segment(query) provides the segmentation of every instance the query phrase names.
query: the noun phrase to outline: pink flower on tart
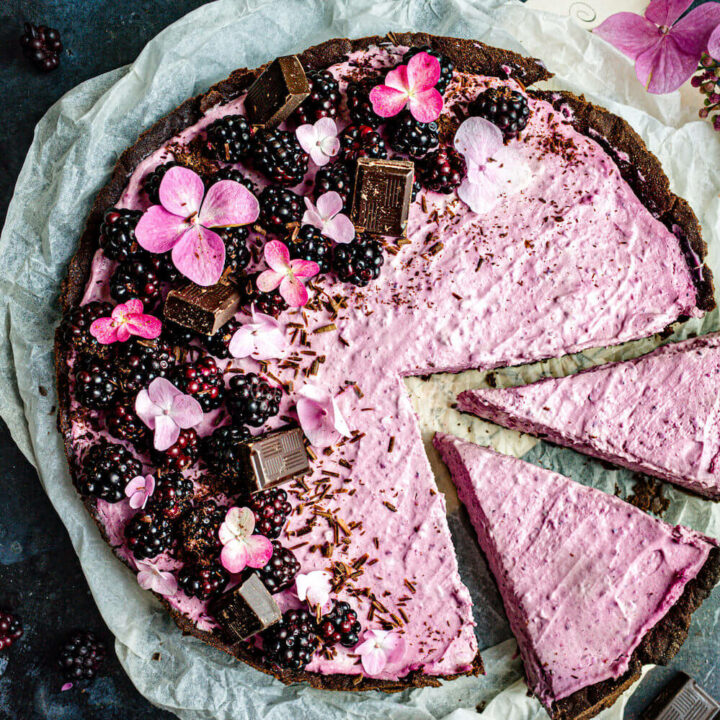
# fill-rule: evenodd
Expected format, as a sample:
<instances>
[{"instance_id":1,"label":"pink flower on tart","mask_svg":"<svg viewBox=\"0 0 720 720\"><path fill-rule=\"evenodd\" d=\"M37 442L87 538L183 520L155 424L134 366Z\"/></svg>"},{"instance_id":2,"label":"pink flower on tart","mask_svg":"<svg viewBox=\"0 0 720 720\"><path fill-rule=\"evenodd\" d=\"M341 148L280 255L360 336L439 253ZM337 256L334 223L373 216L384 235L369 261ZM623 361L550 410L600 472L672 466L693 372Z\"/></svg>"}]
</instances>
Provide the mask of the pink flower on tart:
<instances>
[{"instance_id":1,"label":"pink flower on tart","mask_svg":"<svg viewBox=\"0 0 720 720\"><path fill-rule=\"evenodd\" d=\"M296 593L299 599L308 603L311 608L320 608L323 613L329 611L331 603L330 600L330 594L332 590L332 576L329 571L320 570L316 570L305 574L298 574L295 579L296 589Z\"/></svg>"},{"instance_id":2,"label":"pink flower on tart","mask_svg":"<svg viewBox=\"0 0 720 720\"><path fill-rule=\"evenodd\" d=\"M151 474L144 476L138 476L129 481L125 488L125 494L129 501L129 506L134 509L140 509L144 508L148 500L152 495L155 489L155 479Z\"/></svg>"},{"instance_id":3,"label":"pink flower on tart","mask_svg":"<svg viewBox=\"0 0 720 720\"><path fill-rule=\"evenodd\" d=\"M371 91L369 97L375 113L382 117L390 117L398 114L407 106L411 114L417 121L425 123L437 120L443 108L443 97L435 86L440 78L441 70L439 60L426 52L420 52L413 56L407 65L400 65L386 74L385 84L375 86Z\"/></svg>"},{"instance_id":4,"label":"pink flower on tart","mask_svg":"<svg viewBox=\"0 0 720 720\"><path fill-rule=\"evenodd\" d=\"M288 346L288 341L282 326L274 317L256 311L253 304L251 311L251 322L243 324L234 334L231 339L228 348L232 357L237 358L250 357L257 360L265 360L282 357Z\"/></svg>"},{"instance_id":5,"label":"pink flower on tart","mask_svg":"<svg viewBox=\"0 0 720 720\"><path fill-rule=\"evenodd\" d=\"M255 517L251 509L246 507L232 507L228 511L224 521L220 526L218 535L223 547L220 558L222 566L231 573L236 574L242 572L246 567L261 568L268 562L272 555L273 549L271 541L265 536L252 534L255 527Z\"/></svg>"},{"instance_id":6,"label":"pink flower on tart","mask_svg":"<svg viewBox=\"0 0 720 720\"><path fill-rule=\"evenodd\" d=\"M324 448L330 446L342 437L350 437L351 433L334 397L326 389L314 384L309 383L304 385L298 394L299 396L296 402L296 410L301 428L312 445L318 448Z\"/></svg>"},{"instance_id":7,"label":"pink flower on tart","mask_svg":"<svg viewBox=\"0 0 720 720\"><path fill-rule=\"evenodd\" d=\"M336 124L332 118L325 117L318 120L313 124L305 124L298 127L296 131L296 137L303 150L309 154L313 162L318 166L325 166L331 158L336 156L341 148Z\"/></svg>"},{"instance_id":8,"label":"pink flower on tart","mask_svg":"<svg viewBox=\"0 0 720 720\"><path fill-rule=\"evenodd\" d=\"M637 78L649 92L658 94L669 93L679 88L696 70L703 51L708 48L711 35L720 23L720 6L716 3L704 3L681 18L693 0L652 0L642 16L629 12L621 12L610 16L593 31L634 61Z\"/></svg>"},{"instance_id":9,"label":"pink flower on tart","mask_svg":"<svg viewBox=\"0 0 720 720\"><path fill-rule=\"evenodd\" d=\"M342 213L343 207L343 201L340 195L334 191L330 191L321 195L317 200L317 204L313 204L309 197L304 198L306 208L302 220L302 224L311 225L320 230L322 234L340 244L350 243L355 238L355 229L353 224L347 216Z\"/></svg>"},{"instance_id":10,"label":"pink flower on tart","mask_svg":"<svg viewBox=\"0 0 720 720\"><path fill-rule=\"evenodd\" d=\"M180 430L192 428L201 422L203 415L202 407L194 397L183 393L165 378L160 377L153 380L146 389L141 390L136 397L135 406L136 413L147 427L154 431L154 448L160 451L166 450L174 445L180 434Z\"/></svg>"},{"instance_id":11,"label":"pink flower on tart","mask_svg":"<svg viewBox=\"0 0 720 720\"><path fill-rule=\"evenodd\" d=\"M403 638L395 631L389 631L374 629L367 629L363 635L362 641L353 651L359 655L365 673L370 676L375 676L380 674L388 663L393 663L399 661L404 653L405 645Z\"/></svg>"},{"instance_id":12,"label":"pink flower on tart","mask_svg":"<svg viewBox=\"0 0 720 720\"><path fill-rule=\"evenodd\" d=\"M132 336L136 336L147 339L154 339L160 336L162 328L162 322L156 317L143 313L143 303L138 299L132 299L127 302L118 305L113 309L110 317L102 317L95 320L90 327L90 333L99 343L107 345L118 341L125 342Z\"/></svg>"},{"instance_id":13,"label":"pink flower on tart","mask_svg":"<svg viewBox=\"0 0 720 720\"><path fill-rule=\"evenodd\" d=\"M135 230L136 237L140 246L152 253L163 253L171 251L174 265L185 276L200 286L210 286L217 283L223 272L225 260L225 246L220 236L210 228L217 227L231 227L249 224L258 219L259 205L254 195L243 184L230 180L222 180L213 184L205 194L204 183L199 175L190 169L178 166L172 168L165 173L159 188L160 205L153 205L143 214Z\"/></svg>"},{"instance_id":14,"label":"pink flower on tart","mask_svg":"<svg viewBox=\"0 0 720 720\"><path fill-rule=\"evenodd\" d=\"M290 307L300 307L305 305L309 298L307 290L302 281L307 280L318 274L319 270L318 264L312 261L298 259L290 260L289 251L287 247L283 242L276 240L266 243L264 250L264 259L270 269L263 272L258 276L256 283L259 290L268 293L278 288L281 295Z\"/></svg>"},{"instance_id":15,"label":"pink flower on tart","mask_svg":"<svg viewBox=\"0 0 720 720\"><path fill-rule=\"evenodd\" d=\"M138 571L137 578L138 583L142 589L151 590L159 594L167 596L173 596L177 594L178 585L175 577L173 573L159 569L156 565L145 561L136 561Z\"/></svg>"}]
</instances>

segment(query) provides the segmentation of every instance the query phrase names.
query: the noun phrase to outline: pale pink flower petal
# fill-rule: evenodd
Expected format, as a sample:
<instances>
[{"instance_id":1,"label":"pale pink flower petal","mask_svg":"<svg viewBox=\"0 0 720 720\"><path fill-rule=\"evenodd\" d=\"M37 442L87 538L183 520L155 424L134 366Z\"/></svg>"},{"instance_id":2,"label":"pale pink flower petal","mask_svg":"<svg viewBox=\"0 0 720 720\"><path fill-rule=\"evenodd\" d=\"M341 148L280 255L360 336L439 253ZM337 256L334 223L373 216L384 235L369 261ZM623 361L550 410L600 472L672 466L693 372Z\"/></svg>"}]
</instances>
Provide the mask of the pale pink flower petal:
<instances>
[{"instance_id":1,"label":"pale pink flower petal","mask_svg":"<svg viewBox=\"0 0 720 720\"><path fill-rule=\"evenodd\" d=\"M247 507L233 507L227 512L225 520L220 527L218 535L221 542L224 546L221 555L221 563L230 573L239 573L247 566L258 568L264 566L272 555L272 543L265 537L258 535L251 535L255 525L254 513Z\"/></svg>"},{"instance_id":2,"label":"pale pink flower petal","mask_svg":"<svg viewBox=\"0 0 720 720\"><path fill-rule=\"evenodd\" d=\"M323 234L340 244L346 244L351 242L355 237L355 228L351 220L345 215L340 213L333 218L327 221L324 226Z\"/></svg>"},{"instance_id":3,"label":"pale pink flower petal","mask_svg":"<svg viewBox=\"0 0 720 720\"><path fill-rule=\"evenodd\" d=\"M418 92L434 88L440 78L441 72L440 64L438 59L426 52L420 52L413 56L409 61L407 65L407 84L411 90Z\"/></svg>"},{"instance_id":4,"label":"pale pink flower petal","mask_svg":"<svg viewBox=\"0 0 720 720\"><path fill-rule=\"evenodd\" d=\"M66 682L60 687L61 692L64 692L70 690L75 685L71 682Z\"/></svg>"},{"instance_id":5,"label":"pale pink flower petal","mask_svg":"<svg viewBox=\"0 0 720 720\"><path fill-rule=\"evenodd\" d=\"M674 24L687 9L692 4L692 0L652 0L649 4L644 13L646 18L657 25L663 26L670 26Z\"/></svg>"},{"instance_id":6,"label":"pale pink flower petal","mask_svg":"<svg viewBox=\"0 0 720 720\"><path fill-rule=\"evenodd\" d=\"M158 205L153 205L141 217L135 229L136 238L140 246L151 253L165 253L172 249L189 226L185 218L171 213Z\"/></svg>"},{"instance_id":7,"label":"pale pink flower petal","mask_svg":"<svg viewBox=\"0 0 720 720\"><path fill-rule=\"evenodd\" d=\"M338 154L340 145L337 135L337 127L334 120L326 117L320 119L313 124L305 124L298 127L296 133L299 144L308 153L315 164L319 166L325 166L331 158Z\"/></svg>"},{"instance_id":8,"label":"pale pink flower petal","mask_svg":"<svg viewBox=\"0 0 720 720\"><path fill-rule=\"evenodd\" d=\"M290 266L290 257L288 248L283 242L275 240L267 243L264 248L264 259L269 268L278 273L283 274L287 272Z\"/></svg>"},{"instance_id":9,"label":"pale pink flower petal","mask_svg":"<svg viewBox=\"0 0 720 720\"><path fill-rule=\"evenodd\" d=\"M428 90L411 95L408 101L408 107L411 114L418 122L427 123L437 120L443 108L443 98L439 91L433 87Z\"/></svg>"},{"instance_id":10,"label":"pale pink flower petal","mask_svg":"<svg viewBox=\"0 0 720 720\"><path fill-rule=\"evenodd\" d=\"M709 55L713 58L717 60L720 56L720 23L712 33L708 41L708 46L707 51Z\"/></svg>"},{"instance_id":11,"label":"pale pink flower petal","mask_svg":"<svg viewBox=\"0 0 720 720\"><path fill-rule=\"evenodd\" d=\"M478 117L470 117L461 124L456 132L454 143L455 149L464 156L467 162L482 165L498 150L503 146L503 138L502 131L495 125L486 119Z\"/></svg>"},{"instance_id":12,"label":"pale pink flower petal","mask_svg":"<svg viewBox=\"0 0 720 720\"><path fill-rule=\"evenodd\" d=\"M201 421L203 416L201 407L196 399L184 394L165 378L155 378L147 388L140 391L135 399L135 410L139 417L149 428L154 430L154 447L159 450L165 450L172 446L178 439L181 427L193 427Z\"/></svg>"},{"instance_id":13,"label":"pale pink flower petal","mask_svg":"<svg viewBox=\"0 0 720 720\"><path fill-rule=\"evenodd\" d=\"M253 512L247 507L232 507L228 511L219 531L219 537L222 543L224 544L234 538L245 538L251 535L255 526L255 518Z\"/></svg>"},{"instance_id":14,"label":"pale pink flower petal","mask_svg":"<svg viewBox=\"0 0 720 720\"><path fill-rule=\"evenodd\" d=\"M470 174L463 180L457 191L459 198L474 212L478 214L483 214L490 211L497 203L499 196L499 190L496 184L484 174L479 172ZM471 177L475 178L473 181Z\"/></svg>"},{"instance_id":15,"label":"pale pink flower petal","mask_svg":"<svg viewBox=\"0 0 720 720\"><path fill-rule=\"evenodd\" d=\"M674 37L667 36L636 59L635 69L638 79L650 93L663 94L671 92L679 88L693 73L697 65L697 60L693 55L686 53L680 49Z\"/></svg>"},{"instance_id":16,"label":"pale pink flower petal","mask_svg":"<svg viewBox=\"0 0 720 720\"><path fill-rule=\"evenodd\" d=\"M314 124L307 123L299 126L296 130L296 136L299 143L305 152L310 153L317 143L318 137L318 131Z\"/></svg>"},{"instance_id":17,"label":"pale pink flower petal","mask_svg":"<svg viewBox=\"0 0 720 720\"><path fill-rule=\"evenodd\" d=\"M246 543L237 539L233 539L224 546L221 552L220 560L223 567L231 573L236 574L242 572L247 565L248 556L248 552Z\"/></svg>"},{"instance_id":18,"label":"pale pink flower petal","mask_svg":"<svg viewBox=\"0 0 720 720\"><path fill-rule=\"evenodd\" d=\"M311 608L321 607L321 611L325 612L330 609L330 596L332 589L332 576L328 571L320 570L316 570L305 574L301 573L297 575L295 580L296 586L296 593L300 601L306 601Z\"/></svg>"},{"instance_id":19,"label":"pale pink flower petal","mask_svg":"<svg viewBox=\"0 0 720 720\"><path fill-rule=\"evenodd\" d=\"M205 227L221 227L245 225L254 222L259 216L259 204L257 198L241 183L230 180L223 180L213 184L209 189L205 198L198 216L198 222Z\"/></svg>"},{"instance_id":20,"label":"pale pink flower petal","mask_svg":"<svg viewBox=\"0 0 720 720\"><path fill-rule=\"evenodd\" d=\"M258 360L264 360L282 357L288 346L288 341L281 325L275 318L255 311L253 306L252 311L252 322L245 324L238 329L232 337L228 347L230 353L234 358L251 357Z\"/></svg>"},{"instance_id":21,"label":"pale pink flower petal","mask_svg":"<svg viewBox=\"0 0 720 720\"><path fill-rule=\"evenodd\" d=\"M136 397L135 404L135 410L137 415L148 428L153 429L155 428L155 420L158 409L157 405L151 400L147 389L142 389Z\"/></svg>"},{"instance_id":22,"label":"pale pink flower petal","mask_svg":"<svg viewBox=\"0 0 720 720\"><path fill-rule=\"evenodd\" d=\"M214 285L218 282L223 272L226 253L225 245L218 234L200 225L196 224L184 233L172 250L172 261L180 272L198 285L205 287Z\"/></svg>"},{"instance_id":23,"label":"pale pink flower petal","mask_svg":"<svg viewBox=\"0 0 720 720\"><path fill-rule=\"evenodd\" d=\"M369 97L374 112L381 117L391 117L400 113L406 105L408 97L407 93L386 85L379 85L372 88Z\"/></svg>"},{"instance_id":24,"label":"pale pink flower petal","mask_svg":"<svg viewBox=\"0 0 720 720\"><path fill-rule=\"evenodd\" d=\"M118 329L115 321L110 317L105 317L94 320L90 327L90 333L100 344L112 344L118 340Z\"/></svg>"},{"instance_id":25,"label":"pale pink flower petal","mask_svg":"<svg viewBox=\"0 0 720 720\"><path fill-rule=\"evenodd\" d=\"M178 395L173 399L169 417L182 429L188 429L194 427L202 421L203 411L201 406L197 399L189 395Z\"/></svg>"},{"instance_id":26,"label":"pale pink flower petal","mask_svg":"<svg viewBox=\"0 0 720 720\"><path fill-rule=\"evenodd\" d=\"M386 655L381 648L373 645L369 647L360 653L361 661L364 671L367 675L372 677L381 673L387 663ZM364 643L361 647L365 647Z\"/></svg>"},{"instance_id":27,"label":"pale pink flower petal","mask_svg":"<svg viewBox=\"0 0 720 720\"><path fill-rule=\"evenodd\" d=\"M257 288L262 292L268 293L273 291L279 286L283 279L284 275L273 270L265 270L257 277L256 282Z\"/></svg>"},{"instance_id":28,"label":"pale pink flower petal","mask_svg":"<svg viewBox=\"0 0 720 720\"><path fill-rule=\"evenodd\" d=\"M257 568L264 567L270 559L273 553L273 547L272 543L267 537L258 534L250 536L246 541L247 553L246 563L248 567Z\"/></svg>"},{"instance_id":29,"label":"pale pink flower petal","mask_svg":"<svg viewBox=\"0 0 720 720\"><path fill-rule=\"evenodd\" d=\"M319 265L313 261L299 259L295 259L290 262L290 268L293 275L297 278L304 279L308 279L313 277L319 273Z\"/></svg>"},{"instance_id":30,"label":"pale pink flower petal","mask_svg":"<svg viewBox=\"0 0 720 720\"><path fill-rule=\"evenodd\" d=\"M279 287L280 294L290 307L301 307L305 305L309 298L308 292L304 285L293 275L289 274L282 278Z\"/></svg>"},{"instance_id":31,"label":"pale pink flower petal","mask_svg":"<svg viewBox=\"0 0 720 720\"><path fill-rule=\"evenodd\" d=\"M162 330L162 323L158 318L145 314L139 313L131 315L127 318L126 322L122 327L127 330L128 336L133 335L148 339L158 338Z\"/></svg>"},{"instance_id":32,"label":"pale pink flower petal","mask_svg":"<svg viewBox=\"0 0 720 720\"><path fill-rule=\"evenodd\" d=\"M410 92L410 84L408 74L408 65L400 65L388 72L385 79L385 85L393 89L401 91L406 95Z\"/></svg>"},{"instance_id":33,"label":"pale pink flower petal","mask_svg":"<svg viewBox=\"0 0 720 720\"><path fill-rule=\"evenodd\" d=\"M378 676L389 663L396 663L400 661L405 651L404 639L394 631L369 629L364 632L362 641L354 650L360 657L365 673L370 676Z\"/></svg>"},{"instance_id":34,"label":"pale pink flower petal","mask_svg":"<svg viewBox=\"0 0 720 720\"><path fill-rule=\"evenodd\" d=\"M170 410L174 398L183 393L166 378L158 377L151 382L148 387L148 392L150 400L164 410Z\"/></svg>"},{"instance_id":35,"label":"pale pink flower petal","mask_svg":"<svg viewBox=\"0 0 720 720\"><path fill-rule=\"evenodd\" d=\"M621 12L610 16L592 31L597 34L633 60L659 42L660 38L657 26L649 20L631 12Z\"/></svg>"},{"instance_id":36,"label":"pale pink flower petal","mask_svg":"<svg viewBox=\"0 0 720 720\"><path fill-rule=\"evenodd\" d=\"M324 219L315 204L311 201L309 197L305 196L304 199L306 209L303 215L301 223L311 225L319 229L321 229L324 223Z\"/></svg>"},{"instance_id":37,"label":"pale pink flower petal","mask_svg":"<svg viewBox=\"0 0 720 720\"><path fill-rule=\"evenodd\" d=\"M204 186L202 180L198 174L186 167L176 166L169 169L164 175L159 188L159 195L160 203L168 212L181 217L186 218L197 213L200 209L204 193Z\"/></svg>"},{"instance_id":38,"label":"pale pink flower petal","mask_svg":"<svg viewBox=\"0 0 720 720\"><path fill-rule=\"evenodd\" d=\"M233 335L228 346L228 350L231 356L235 358L241 358L250 357L255 350L256 345L253 331L251 325L242 325Z\"/></svg>"},{"instance_id":39,"label":"pale pink flower petal","mask_svg":"<svg viewBox=\"0 0 720 720\"><path fill-rule=\"evenodd\" d=\"M344 203L341 196L335 191L329 191L324 193L318 198L316 203L317 211L321 219L325 221L332 218L342 211Z\"/></svg>"},{"instance_id":40,"label":"pale pink flower petal","mask_svg":"<svg viewBox=\"0 0 720 720\"><path fill-rule=\"evenodd\" d=\"M155 489L155 481L152 475L138 476L132 479L125 487L125 494L129 501L129 506L134 509L139 509L144 508L149 498L153 493Z\"/></svg>"},{"instance_id":41,"label":"pale pink flower petal","mask_svg":"<svg viewBox=\"0 0 720 720\"><path fill-rule=\"evenodd\" d=\"M699 61L703 51L709 48L710 40L714 32L720 25L720 6L716 1L700 5L676 22L671 29L671 35L682 51L695 57Z\"/></svg>"},{"instance_id":42,"label":"pale pink flower petal","mask_svg":"<svg viewBox=\"0 0 720 720\"><path fill-rule=\"evenodd\" d=\"M172 596L176 594L178 589L178 585L175 576L171 572L162 570L152 563L137 560L136 564L138 569L137 580L141 588L147 590L151 590L159 594L167 596Z\"/></svg>"},{"instance_id":43,"label":"pale pink flower petal","mask_svg":"<svg viewBox=\"0 0 720 720\"><path fill-rule=\"evenodd\" d=\"M300 391L296 404L296 410L299 422L304 433L312 445L319 448L328 447L338 441L341 436L349 438L350 432L347 423L332 395L324 388L308 382Z\"/></svg>"},{"instance_id":44,"label":"pale pink flower petal","mask_svg":"<svg viewBox=\"0 0 720 720\"><path fill-rule=\"evenodd\" d=\"M164 451L173 446L178 439L180 432L180 428L174 420L167 415L158 415L155 419L154 437L153 444L155 450Z\"/></svg>"}]
</instances>

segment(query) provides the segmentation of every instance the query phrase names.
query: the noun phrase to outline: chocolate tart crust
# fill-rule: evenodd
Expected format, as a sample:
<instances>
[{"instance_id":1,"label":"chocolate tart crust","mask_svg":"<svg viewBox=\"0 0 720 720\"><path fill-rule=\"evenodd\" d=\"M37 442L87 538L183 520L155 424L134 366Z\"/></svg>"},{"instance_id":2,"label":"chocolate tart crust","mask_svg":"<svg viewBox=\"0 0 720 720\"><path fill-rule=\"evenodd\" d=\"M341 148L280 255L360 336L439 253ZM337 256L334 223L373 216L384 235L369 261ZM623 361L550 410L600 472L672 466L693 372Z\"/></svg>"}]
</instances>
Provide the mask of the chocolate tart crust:
<instances>
[{"instance_id":1,"label":"chocolate tart crust","mask_svg":"<svg viewBox=\"0 0 720 720\"><path fill-rule=\"evenodd\" d=\"M238 69L203 94L187 100L139 136L137 141L120 156L109 181L99 192L92 207L76 252L69 264L67 276L62 285L59 299L62 312L66 314L79 305L86 285L103 215L119 198L130 176L139 163L201 117L211 107L228 102L242 94L267 65L254 70ZM332 39L306 50L298 56L306 71L321 69L342 61L348 53L385 43L409 46L428 45L452 59L457 69L484 75L512 78L526 86L553 77L541 61L471 40L436 36L423 33L398 33L357 39ZM569 93L556 94L577 108L576 117L584 119L585 125L577 124L578 130L600 141L610 126L613 147L624 149L631 144L637 162L654 169L647 190L642 182L633 186L631 168L618 167L643 202L652 211L658 198L665 198L661 220L672 223L676 236L682 237L697 256L698 274L698 305L704 309L714 308L711 273L702 263L706 252L697 220L685 202L669 193L667 180L658 162L625 122ZM469 674L476 675L484 672L479 652L469 671L453 675L433 676L417 670L396 681L377 680L359 675L324 675L302 671L281 671L264 661L260 651L243 643L228 646L218 634L202 631L170 606L162 596L158 596L184 634L191 635L288 684L303 681L317 688L348 691L381 690L391 693L411 687L438 686L442 681ZM73 481L77 483L78 469L73 449L70 409L70 388L67 359L71 350L58 327L55 339L55 363L58 393L58 427L62 435ZM94 498L84 498L83 502L107 542L107 535L98 519ZM590 132L593 127L600 136L595 138ZM571 718L577 715L567 715L556 717ZM606 704L613 702L607 694Z\"/></svg>"}]
</instances>

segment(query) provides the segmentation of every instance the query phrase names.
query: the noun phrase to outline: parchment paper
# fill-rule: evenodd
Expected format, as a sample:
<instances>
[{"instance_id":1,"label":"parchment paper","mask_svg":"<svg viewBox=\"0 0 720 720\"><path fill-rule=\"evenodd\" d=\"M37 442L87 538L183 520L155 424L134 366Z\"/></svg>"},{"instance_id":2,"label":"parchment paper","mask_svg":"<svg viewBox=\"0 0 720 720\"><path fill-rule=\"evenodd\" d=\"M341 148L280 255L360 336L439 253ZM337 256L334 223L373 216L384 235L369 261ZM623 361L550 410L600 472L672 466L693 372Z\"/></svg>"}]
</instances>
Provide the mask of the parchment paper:
<instances>
[{"instance_id":1,"label":"parchment paper","mask_svg":"<svg viewBox=\"0 0 720 720\"><path fill-rule=\"evenodd\" d=\"M218 0L184 17L151 41L134 64L81 84L52 107L36 128L35 139L21 173L0 240L0 412L18 445L38 470L42 484L67 527L100 611L116 638L116 654L140 691L155 703L186 719L334 720L345 717L426 720L470 720L487 704L483 717L502 720L544 717L540 704L526 696L515 644L463 510L459 510L444 467L429 449L442 489L447 491L451 525L463 576L476 602L476 621L487 672L484 678L463 678L443 686L395 694L323 692L302 686L288 687L180 633L166 614L111 553L85 512L71 484L56 427L52 353L53 329L59 318L56 297L94 196L107 179L117 156L151 123L239 66L254 67L278 55L296 52L328 38L413 30L468 37L542 57L558 78L551 84L582 93L628 119L660 158L677 193L687 198L701 219L710 249L709 262L719 278L720 143L708 124L698 121L682 108L677 97L651 97L636 83L631 65L607 45L564 19L534 12L515 2L448 0L310 0ZM456 376L437 376L429 381L407 380L427 441L437 428L528 458L612 493L617 484L626 494L630 473L608 470L570 451L555 449L450 410L458 391L483 383L483 374L471 372ZM653 346L658 340L646 340L619 351L598 351L498 374L502 384L531 379L543 372L561 373L615 356L629 357ZM665 517L720 537L720 508L670 489L671 507ZM697 615L705 637L720 643L717 593ZM717 329L715 313L680 332ZM622 701L602 717L621 718Z\"/></svg>"}]
</instances>

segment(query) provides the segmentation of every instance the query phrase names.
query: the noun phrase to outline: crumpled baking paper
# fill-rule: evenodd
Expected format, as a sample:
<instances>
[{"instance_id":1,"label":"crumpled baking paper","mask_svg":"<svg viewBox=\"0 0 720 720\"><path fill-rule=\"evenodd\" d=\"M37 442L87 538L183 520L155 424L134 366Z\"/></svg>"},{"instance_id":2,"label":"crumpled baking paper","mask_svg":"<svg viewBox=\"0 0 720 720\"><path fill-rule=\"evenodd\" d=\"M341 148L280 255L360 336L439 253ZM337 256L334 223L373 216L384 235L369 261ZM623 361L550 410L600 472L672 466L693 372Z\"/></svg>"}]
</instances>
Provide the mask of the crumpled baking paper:
<instances>
[{"instance_id":1,"label":"crumpled baking paper","mask_svg":"<svg viewBox=\"0 0 720 720\"><path fill-rule=\"evenodd\" d=\"M457 392L484 383L484 374L475 372L406 381L442 488L448 496L449 515L462 573L476 603L476 619L487 675L388 696L381 693L332 693L301 686L288 687L191 638L184 638L158 603L138 586L134 576L117 561L86 514L72 486L55 421L56 400L53 376L53 330L60 316L56 296L96 192L104 185L119 154L150 124L237 67L254 67L279 55L294 53L328 38L413 30L467 37L541 57L557 76L549 85L579 92L628 119L664 164L676 193L688 199L703 223L711 265L720 278L719 235L720 143L708 124L693 118L675 96L648 96L636 81L630 63L606 44L565 19L532 11L515 2L450 0L222 0L202 7L172 25L148 44L135 63L81 84L56 103L39 123L0 237L0 412L18 445L38 470L42 484L67 527L100 611L116 638L116 653L136 686L149 700L187 720L288 720L335 720L341 718L388 718L392 720L472 720L484 706L483 719L526 720L546 715L536 700L527 697L515 648L498 596L446 472L428 442L439 428L529 459L612 493L616 484L627 495L631 473L608 470L571 451L554 448L451 410ZM599 350L495 374L498 382L509 384L646 351L658 343L657 337L614 350ZM668 518L720 537L720 507L670 489ZM702 652L720 644L718 593L696 616L703 625L703 637L687 641ZM680 329L677 336L719 328L717 313ZM624 698L601 717L621 719Z\"/></svg>"}]
</instances>

